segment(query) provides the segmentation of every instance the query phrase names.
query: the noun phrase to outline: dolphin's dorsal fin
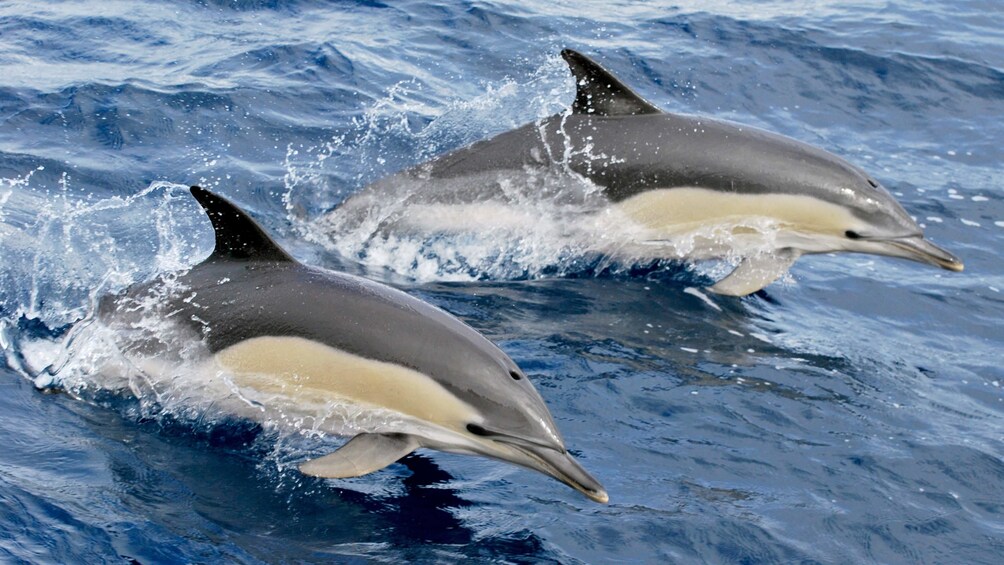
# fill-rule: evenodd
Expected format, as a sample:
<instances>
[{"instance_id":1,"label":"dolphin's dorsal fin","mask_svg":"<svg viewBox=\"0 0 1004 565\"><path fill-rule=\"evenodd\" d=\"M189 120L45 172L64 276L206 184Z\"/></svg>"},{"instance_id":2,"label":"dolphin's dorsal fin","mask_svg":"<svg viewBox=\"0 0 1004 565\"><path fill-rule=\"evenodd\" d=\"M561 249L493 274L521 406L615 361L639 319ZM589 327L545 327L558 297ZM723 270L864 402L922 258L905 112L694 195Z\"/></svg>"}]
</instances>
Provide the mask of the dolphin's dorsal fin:
<instances>
[{"instance_id":1,"label":"dolphin's dorsal fin","mask_svg":"<svg viewBox=\"0 0 1004 565\"><path fill-rule=\"evenodd\" d=\"M572 107L573 113L606 116L618 116L662 113L659 109L645 100L594 61L574 50L564 49L561 53L576 81L576 97Z\"/></svg>"},{"instance_id":2,"label":"dolphin's dorsal fin","mask_svg":"<svg viewBox=\"0 0 1004 565\"><path fill-rule=\"evenodd\" d=\"M294 261L258 224L243 211L229 201L198 186L192 186L190 190L207 214L215 231L215 249L210 259L252 260L273 261Z\"/></svg>"},{"instance_id":3,"label":"dolphin's dorsal fin","mask_svg":"<svg viewBox=\"0 0 1004 565\"><path fill-rule=\"evenodd\" d=\"M315 459L310 460L300 465L299 470L306 475L328 478L347 478L361 476L381 469L395 462L419 447L418 441L412 436L404 434L384 434L364 433L355 436L344 445L331 454Z\"/></svg>"}]
</instances>

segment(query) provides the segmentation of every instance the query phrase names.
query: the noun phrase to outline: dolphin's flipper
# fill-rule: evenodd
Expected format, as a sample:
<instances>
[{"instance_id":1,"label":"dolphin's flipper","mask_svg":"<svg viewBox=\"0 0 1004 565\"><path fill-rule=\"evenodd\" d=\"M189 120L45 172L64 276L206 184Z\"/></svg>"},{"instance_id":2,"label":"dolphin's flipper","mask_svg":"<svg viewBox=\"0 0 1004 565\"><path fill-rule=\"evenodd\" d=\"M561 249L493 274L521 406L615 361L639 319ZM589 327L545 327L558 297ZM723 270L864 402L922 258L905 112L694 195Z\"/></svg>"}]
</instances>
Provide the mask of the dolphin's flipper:
<instances>
[{"instance_id":1,"label":"dolphin's flipper","mask_svg":"<svg viewBox=\"0 0 1004 565\"><path fill-rule=\"evenodd\" d=\"M561 53L576 81L576 98L572 106L573 113L607 116L624 115L659 114L663 112L642 98L601 66L582 54L570 49L564 49Z\"/></svg>"},{"instance_id":2,"label":"dolphin's flipper","mask_svg":"<svg viewBox=\"0 0 1004 565\"><path fill-rule=\"evenodd\" d=\"M210 218L215 234L215 250L208 260L225 260L294 261L257 223L244 212L227 200L197 186L192 186L190 190Z\"/></svg>"},{"instance_id":3,"label":"dolphin's flipper","mask_svg":"<svg viewBox=\"0 0 1004 565\"><path fill-rule=\"evenodd\" d=\"M419 444L413 436L402 434L389 435L365 433L354 437L333 453L319 458L310 460L300 465L299 470L308 475L326 478L345 478L361 476L381 469L393 463L418 448Z\"/></svg>"},{"instance_id":4,"label":"dolphin's flipper","mask_svg":"<svg viewBox=\"0 0 1004 565\"><path fill-rule=\"evenodd\" d=\"M744 296L762 289L784 274L799 257L799 253L790 249L783 249L778 251L744 258L738 267L727 276L708 289L718 294L733 296Z\"/></svg>"}]
</instances>

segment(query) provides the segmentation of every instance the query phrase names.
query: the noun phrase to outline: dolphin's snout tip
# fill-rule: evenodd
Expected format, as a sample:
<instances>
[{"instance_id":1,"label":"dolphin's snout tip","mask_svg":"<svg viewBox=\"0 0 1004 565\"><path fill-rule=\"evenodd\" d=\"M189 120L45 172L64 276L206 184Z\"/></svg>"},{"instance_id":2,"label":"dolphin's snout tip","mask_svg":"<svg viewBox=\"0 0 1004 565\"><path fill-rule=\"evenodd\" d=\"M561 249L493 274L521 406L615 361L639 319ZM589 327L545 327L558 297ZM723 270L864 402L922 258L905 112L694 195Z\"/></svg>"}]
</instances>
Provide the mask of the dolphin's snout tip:
<instances>
[{"instance_id":1,"label":"dolphin's snout tip","mask_svg":"<svg viewBox=\"0 0 1004 565\"><path fill-rule=\"evenodd\" d=\"M520 464L541 472L554 478L581 493L591 500L603 504L609 503L609 496L602 484L583 468L567 450L560 451L547 448L535 447L523 447L517 446L518 450L530 458L519 462Z\"/></svg>"},{"instance_id":2,"label":"dolphin's snout tip","mask_svg":"<svg viewBox=\"0 0 1004 565\"><path fill-rule=\"evenodd\" d=\"M960 272L964 271L964 264L961 259L946 250L931 243L925 240L921 240L925 244L923 251L923 258L937 266L943 269L955 272Z\"/></svg>"},{"instance_id":3,"label":"dolphin's snout tip","mask_svg":"<svg viewBox=\"0 0 1004 565\"><path fill-rule=\"evenodd\" d=\"M956 261L949 264L942 264L942 268L952 271L957 272L963 272L965 268L963 263L960 261Z\"/></svg>"},{"instance_id":4,"label":"dolphin's snout tip","mask_svg":"<svg viewBox=\"0 0 1004 565\"><path fill-rule=\"evenodd\" d=\"M896 254L916 261L930 264L954 272L962 272L965 264L957 256L925 239L921 236L892 240L891 243L902 252Z\"/></svg>"},{"instance_id":5,"label":"dolphin's snout tip","mask_svg":"<svg viewBox=\"0 0 1004 565\"><path fill-rule=\"evenodd\" d=\"M602 504L606 504L609 502L609 498L608 494L605 490L602 489L583 493L589 498L594 501Z\"/></svg>"},{"instance_id":6,"label":"dolphin's snout tip","mask_svg":"<svg viewBox=\"0 0 1004 565\"><path fill-rule=\"evenodd\" d=\"M939 261L938 267L955 272L962 272L965 268L964 263L956 256L942 249L947 257L946 259Z\"/></svg>"},{"instance_id":7,"label":"dolphin's snout tip","mask_svg":"<svg viewBox=\"0 0 1004 565\"><path fill-rule=\"evenodd\" d=\"M609 496L606 490L591 476L585 473L589 480L585 482L575 481L569 481L558 478L593 501L601 504L605 504L609 503Z\"/></svg>"},{"instance_id":8,"label":"dolphin's snout tip","mask_svg":"<svg viewBox=\"0 0 1004 565\"><path fill-rule=\"evenodd\" d=\"M545 451L537 453L550 469L546 472L555 478L580 492L593 501L603 504L610 502L608 494L600 482L584 469L567 451L562 453Z\"/></svg>"}]
</instances>

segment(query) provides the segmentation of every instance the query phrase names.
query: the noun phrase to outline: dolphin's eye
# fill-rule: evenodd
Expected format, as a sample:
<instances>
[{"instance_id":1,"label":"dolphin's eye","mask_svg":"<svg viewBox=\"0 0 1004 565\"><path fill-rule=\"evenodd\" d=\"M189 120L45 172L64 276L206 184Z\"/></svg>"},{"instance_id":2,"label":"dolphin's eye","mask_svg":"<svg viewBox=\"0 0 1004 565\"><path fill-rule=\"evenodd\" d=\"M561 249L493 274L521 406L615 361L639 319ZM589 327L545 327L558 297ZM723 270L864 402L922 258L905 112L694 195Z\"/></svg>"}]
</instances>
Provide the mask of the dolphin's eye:
<instances>
[{"instance_id":1,"label":"dolphin's eye","mask_svg":"<svg viewBox=\"0 0 1004 565\"><path fill-rule=\"evenodd\" d=\"M514 380L521 380L522 376L516 371L510 371L509 373L510 377Z\"/></svg>"},{"instance_id":2,"label":"dolphin's eye","mask_svg":"<svg viewBox=\"0 0 1004 565\"><path fill-rule=\"evenodd\" d=\"M870 178L868 178L867 181L873 188L878 188L879 186L877 182Z\"/></svg>"},{"instance_id":3,"label":"dolphin's eye","mask_svg":"<svg viewBox=\"0 0 1004 565\"><path fill-rule=\"evenodd\" d=\"M485 436L489 435L486 429L478 425L474 424L467 424L466 429L474 435Z\"/></svg>"},{"instance_id":4,"label":"dolphin's eye","mask_svg":"<svg viewBox=\"0 0 1004 565\"><path fill-rule=\"evenodd\" d=\"M860 239L863 237L862 236L856 232L851 230L847 230L846 232L845 230L845 237L846 237L853 240Z\"/></svg>"}]
</instances>

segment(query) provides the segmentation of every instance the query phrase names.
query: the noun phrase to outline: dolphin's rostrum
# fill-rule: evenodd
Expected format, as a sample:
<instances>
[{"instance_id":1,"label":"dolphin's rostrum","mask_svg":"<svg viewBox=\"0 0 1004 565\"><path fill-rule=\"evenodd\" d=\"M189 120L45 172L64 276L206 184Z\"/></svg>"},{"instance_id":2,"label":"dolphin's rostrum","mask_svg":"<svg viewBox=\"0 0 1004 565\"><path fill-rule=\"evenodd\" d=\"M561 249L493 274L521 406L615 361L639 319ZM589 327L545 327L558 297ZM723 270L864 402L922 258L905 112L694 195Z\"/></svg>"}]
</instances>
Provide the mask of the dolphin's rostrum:
<instances>
[{"instance_id":1,"label":"dolphin's rostrum","mask_svg":"<svg viewBox=\"0 0 1004 565\"><path fill-rule=\"evenodd\" d=\"M185 291L162 306L183 330L204 341L212 357L213 367L241 386L275 394L291 402L314 406L337 402L391 415L378 429L365 430L332 454L304 463L300 468L306 474L324 477L355 477L383 468L419 447L488 456L542 472L603 503L609 498L601 485L571 457L543 400L520 368L492 342L450 314L398 290L360 277L302 265L285 252L245 213L226 200L197 186L190 190L208 214L215 232L215 249L209 258L175 279ZM138 306L154 294L156 283L148 283L102 301L99 315L106 320L134 316Z\"/></svg>"},{"instance_id":2,"label":"dolphin's rostrum","mask_svg":"<svg viewBox=\"0 0 1004 565\"><path fill-rule=\"evenodd\" d=\"M747 126L706 118L664 112L639 96L596 62L568 48L561 53L576 80L576 96L570 110L459 149L374 183L342 204L343 208L366 206L373 195L408 183L461 187L450 193L454 201L477 201L493 197L486 185L504 178L519 183L529 169L557 169L581 176L602 189L611 210L638 229L625 231L632 241L622 242L620 247L644 255L692 260L733 257L742 259L736 270L711 288L721 294L744 295L757 291L778 278L803 254L845 251L901 257L960 272L964 267L959 258L925 240L921 229L886 189L867 173L834 154L793 139ZM412 200L420 201L428 191L416 190ZM679 239L689 243L682 248L668 244Z\"/></svg>"}]
</instances>

